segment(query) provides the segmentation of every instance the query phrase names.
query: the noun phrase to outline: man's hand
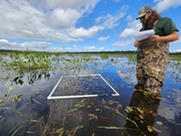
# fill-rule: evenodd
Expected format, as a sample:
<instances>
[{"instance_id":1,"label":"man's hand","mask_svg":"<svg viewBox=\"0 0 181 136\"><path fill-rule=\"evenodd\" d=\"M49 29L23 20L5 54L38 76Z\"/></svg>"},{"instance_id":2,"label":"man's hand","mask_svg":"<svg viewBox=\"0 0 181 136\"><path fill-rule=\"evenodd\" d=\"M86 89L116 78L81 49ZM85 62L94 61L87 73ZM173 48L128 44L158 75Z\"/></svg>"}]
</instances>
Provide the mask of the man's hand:
<instances>
[{"instance_id":1,"label":"man's hand","mask_svg":"<svg viewBox=\"0 0 181 136\"><path fill-rule=\"evenodd\" d=\"M136 40L134 43L135 48L136 47L139 47L142 43Z\"/></svg>"},{"instance_id":2,"label":"man's hand","mask_svg":"<svg viewBox=\"0 0 181 136\"><path fill-rule=\"evenodd\" d=\"M160 42L160 36L156 35L152 35L154 36L149 36L149 39L154 42Z\"/></svg>"},{"instance_id":3,"label":"man's hand","mask_svg":"<svg viewBox=\"0 0 181 136\"><path fill-rule=\"evenodd\" d=\"M175 41L179 39L179 35L177 31L173 31L172 33L166 36L159 36L157 35L149 36L149 39L154 42L171 42Z\"/></svg>"}]
</instances>

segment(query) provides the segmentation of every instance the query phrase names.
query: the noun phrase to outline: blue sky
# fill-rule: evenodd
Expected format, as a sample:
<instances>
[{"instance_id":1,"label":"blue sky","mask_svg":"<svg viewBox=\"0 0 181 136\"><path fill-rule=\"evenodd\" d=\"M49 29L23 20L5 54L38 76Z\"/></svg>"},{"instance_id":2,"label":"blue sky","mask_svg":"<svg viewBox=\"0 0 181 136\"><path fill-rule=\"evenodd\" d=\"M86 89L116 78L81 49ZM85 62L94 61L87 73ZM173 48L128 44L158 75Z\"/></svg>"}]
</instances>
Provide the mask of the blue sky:
<instances>
[{"instance_id":1,"label":"blue sky","mask_svg":"<svg viewBox=\"0 0 181 136\"><path fill-rule=\"evenodd\" d=\"M140 21L135 19L138 15L139 9L146 4L150 6L164 17L171 17L179 30L179 36L181 29L181 0L110 0L36 0L0 0L0 49L36 50L37 51L80 51L114 51L137 50L133 45L134 39L134 35L141 27ZM181 40L179 40L170 44L170 52L181 51Z\"/></svg>"}]
</instances>

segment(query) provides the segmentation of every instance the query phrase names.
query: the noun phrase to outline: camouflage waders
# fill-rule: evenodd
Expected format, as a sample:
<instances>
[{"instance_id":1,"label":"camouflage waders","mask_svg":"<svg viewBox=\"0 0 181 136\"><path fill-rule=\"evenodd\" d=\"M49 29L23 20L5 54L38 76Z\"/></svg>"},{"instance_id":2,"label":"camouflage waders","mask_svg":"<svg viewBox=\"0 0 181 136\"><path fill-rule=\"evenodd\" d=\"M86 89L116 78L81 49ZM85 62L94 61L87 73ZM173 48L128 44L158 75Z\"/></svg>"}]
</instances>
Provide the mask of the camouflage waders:
<instances>
[{"instance_id":1,"label":"camouflage waders","mask_svg":"<svg viewBox=\"0 0 181 136\"><path fill-rule=\"evenodd\" d=\"M135 86L139 87L137 86L141 87L144 91L148 91L154 93L159 93L161 92L161 88L163 85L165 77L167 65L167 60L169 53L169 43L161 42L156 42L158 43L153 42L148 39L146 39L141 41L142 43L142 45L138 47L137 52L137 76L138 84ZM135 88L136 90L136 87Z\"/></svg>"}]
</instances>

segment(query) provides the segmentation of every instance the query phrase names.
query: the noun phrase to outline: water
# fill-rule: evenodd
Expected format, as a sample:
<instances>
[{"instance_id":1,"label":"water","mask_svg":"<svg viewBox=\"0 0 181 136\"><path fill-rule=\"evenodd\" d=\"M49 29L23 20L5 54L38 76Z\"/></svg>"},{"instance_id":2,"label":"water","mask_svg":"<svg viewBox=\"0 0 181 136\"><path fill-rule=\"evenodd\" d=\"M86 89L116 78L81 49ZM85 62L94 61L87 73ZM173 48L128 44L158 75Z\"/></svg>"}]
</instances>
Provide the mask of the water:
<instances>
[{"instance_id":1,"label":"water","mask_svg":"<svg viewBox=\"0 0 181 136\"><path fill-rule=\"evenodd\" d=\"M0 71L1 75L0 80L0 131L1 136L41 135L53 135L68 136L72 135L81 136L134 136L143 135L158 136L177 136L181 135L181 113L179 109L181 109L181 63L170 59L167 69L166 79L161 94L161 99L155 100L142 93L133 91L134 86L137 82L136 77L136 61L125 57L111 56L107 58L101 58L101 56L83 56L79 55L73 56L63 55L65 56L55 56L56 60L51 63L52 68L44 68L26 71L19 68L13 70L4 66L3 61L10 61L11 59L7 56L1 56L0 63ZM120 95L113 97L112 95L87 98L61 99L53 100L47 100L47 97L62 75L65 76L89 75L90 74L101 74L105 79ZM72 89L74 94L91 93L90 89L95 82L100 86L101 90L98 90L98 93L106 93L107 87L101 82L96 79L84 79L84 81L91 81L87 84L79 79L78 83L73 80L74 82L68 86L71 90L67 91L64 87L63 95L68 94L72 95ZM82 83L85 83L81 87L81 91L77 91L75 86ZM92 93L95 93L96 89L95 87Z\"/></svg>"}]
</instances>

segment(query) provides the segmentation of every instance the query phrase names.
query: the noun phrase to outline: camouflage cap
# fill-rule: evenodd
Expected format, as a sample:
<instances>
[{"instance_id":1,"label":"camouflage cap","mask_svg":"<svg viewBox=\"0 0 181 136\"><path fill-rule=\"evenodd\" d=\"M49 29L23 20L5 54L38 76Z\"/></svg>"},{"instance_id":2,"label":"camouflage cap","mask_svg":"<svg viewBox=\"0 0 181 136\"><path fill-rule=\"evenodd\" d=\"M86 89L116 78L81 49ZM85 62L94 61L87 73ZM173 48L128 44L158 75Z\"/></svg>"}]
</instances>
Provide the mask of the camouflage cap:
<instances>
[{"instance_id":1,"label":"camouflage cap","mask_svg":"<svg viewBox=\"0 0 181 136\"><path fill-rule=\"evenodd\" d=\"M136 20L139 19L144 16L153 9L149 6L146 6L142 7L139 11L139 15L136 19Z\"/></svg>"}]
</instances>

